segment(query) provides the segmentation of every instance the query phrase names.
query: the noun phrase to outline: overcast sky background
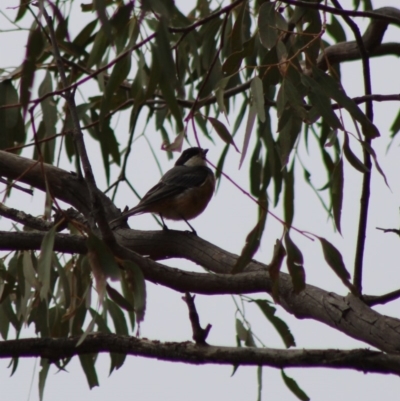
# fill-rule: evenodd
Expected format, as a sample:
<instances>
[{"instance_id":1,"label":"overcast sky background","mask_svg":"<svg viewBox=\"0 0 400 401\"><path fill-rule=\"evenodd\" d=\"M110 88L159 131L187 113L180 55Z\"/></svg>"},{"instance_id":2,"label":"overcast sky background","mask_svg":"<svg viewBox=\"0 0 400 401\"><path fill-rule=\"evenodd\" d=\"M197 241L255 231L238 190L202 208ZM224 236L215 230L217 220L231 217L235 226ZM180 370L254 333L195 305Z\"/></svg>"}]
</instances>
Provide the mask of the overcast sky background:
<instances>
[{"instance_id":1,"label":"overcast sky background","mask_svg":"<svg viewBox=\"0 0 400 401\"><path fill-rule=\"evenodd\" d=\"M44 399L101 401L116 399L120 401L137 400L169 400L174 401L227 399L231 401L256 400L257 386L256 367L240 367L231 379L232 366L196 366L155 361L143 358L128 357L122 368L108 377L109 355L101 355L96 365L101 386L90 391L78 359L74 358L67 368L68 373L51 368L47 381ZM390 127L399 109L398 102L374 103L375 121L382 135L373 144L391 189L387 188L381 176L374 169L364 275L364 289L366 294L380 294L399 288L398 257L399 242L396 236L376 231L375 226L395 228L399 226L400 184L398 179L400 164L398 139L386 155ZM304 184L301 171L296 174L296 195L294 226L327 238L341 250L347 267L352 272L357 229L361 174L345 164L345 195L342 220L343 236L332 234L332 227L312 190ZM312 400L362 399L367 401L376 399L397 400L400 381L396 376L368 375L346 370L340 371L317 369L289 369L285 372L295 379ZM257 220L257 207L224 179L218 191L205 212L192 223L200 236L230 252L240 253L247 235ZM190 341L192 334L186 306L179 293L148 283L147 313L140 330L143 337L165 341ZM235 304L230 296L196 296L196 302L202 325L209 323L213 326L208 339L210 344L235 346ZM333 348L348 349L365 345L317 322L296 319L279 307L277 314L289 324L299 348ZM21 359L16 373L9 379L8 360L0 360L0 380L3 400L38 400L38 384L39 360ZM345 295L348 291L324 262L319 244L294 233L292 238L304 253L307 283ZM161 177L144 137L134 143L128 171L129 177L139 192L143 194ZM396 57L386 57L381 59L371 59L372 92L378 94L399 93L400 81L398 75L400 64ZM27 32L11 32L0 36L1 67L19 66L24 56ZM296 400L282 381L278 369L263 368L263 400ZM246 317L251 322L253 331L270 347L284 347L280 338L255 306L246 305ZM343 83L349 97L363 95L362 71L360 62L342 64ZM43 213L43 194L37 191L34 197L16 191L6 203L36 216ZM261 247L255 258L265 264L270 260L274 241L281 236L282 226L269 216ZM304 150L304 142L301 143L302 160L313 174L312 178L318 188L325 183L325 172L317 167L321 165L318 148L311 142L309 157ZM232 149L225 164L226 173L244 188L248 188L247 164L238 170L240 155ZM89 139L87 143L99 187L106 188L103 165L99 155L99 145ZM146 134L156 150L164 172L173 165L162 152L160 135L150 124L146 129ZM129 219L130 227L145 230L159 229L150 214ZM122 148L127 139L129 119L126 114L113 119L113 126L117 129ZM216 164L223 145L216 135L215 146L200 135L201 146L209 149L208 158ZM132 207L137 201L125 186L119 193L115 203L122 209L127 203ZM14 19L19 1L3 0L0 6L1 12ZM170 260L164 264L199 272L204 270L188 262L179 260ZM384 307L375 307L379 312L398 317L400 302L396 301ZM83 27L82 15L79 11L69 24L73 36ZM399 41L399 28L389 27L384 42ZM398 6L398 0L374 1L375 7ZM0 230L10 229L10 224L6 219L0 219ZM169 223L170 228L186 230L185 223ZM243 125L236 139L237 146L241 147L244 131ZM11 24L0 14L1 29L7 29ZM85 95L97 86L92 81L84 89ZM352 8L352 0L341 1L343 8ZM347 118L345 127L354 133L353 125ZM30 27L30 17L23 20L22 26ZM60 167L72 169L64 158ZM368 21L356 19L362 29ZM282 210L278 207L273 213L283 217ZM189 140L195 145L193 133L189 131ZM137 138L143 129L143 125L137 127ZM353 40L352 34L346 29L348 39ZM351 142L353 151L360 150ZM253 298L269 298L262 294ZM23 336L34 334L30 329ZM25 155L30 156L33 150L28 150ZM232 127L235 116L229 120ZM84 18L94 18L85 13ZM172 137L174 131L167 127Z\"/></svg>"}]
</instances>

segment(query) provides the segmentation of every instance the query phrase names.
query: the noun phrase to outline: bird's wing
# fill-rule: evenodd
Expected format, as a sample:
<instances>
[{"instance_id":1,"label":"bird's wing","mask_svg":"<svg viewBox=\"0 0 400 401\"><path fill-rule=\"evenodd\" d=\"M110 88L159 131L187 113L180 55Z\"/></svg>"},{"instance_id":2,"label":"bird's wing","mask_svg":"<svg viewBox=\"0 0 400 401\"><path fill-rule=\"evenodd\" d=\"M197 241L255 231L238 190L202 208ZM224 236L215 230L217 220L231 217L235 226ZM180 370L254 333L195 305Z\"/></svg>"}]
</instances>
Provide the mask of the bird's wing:
<instances>
[{"instance_id":1,"label":"bird's wing","mask_svg":"<svg viewBox=\"0 0 400 401\"><path fill-rule=\"evenodd\" d=\"M209 174L213 174L211 170L207 167L200 166L196 167L176 166L167 172L161 179L159 183L148 191L139 204L140 205L149 204L160 200L178 195L188 189L200 186L207 178Z\"/></svg>"}]
</instances>

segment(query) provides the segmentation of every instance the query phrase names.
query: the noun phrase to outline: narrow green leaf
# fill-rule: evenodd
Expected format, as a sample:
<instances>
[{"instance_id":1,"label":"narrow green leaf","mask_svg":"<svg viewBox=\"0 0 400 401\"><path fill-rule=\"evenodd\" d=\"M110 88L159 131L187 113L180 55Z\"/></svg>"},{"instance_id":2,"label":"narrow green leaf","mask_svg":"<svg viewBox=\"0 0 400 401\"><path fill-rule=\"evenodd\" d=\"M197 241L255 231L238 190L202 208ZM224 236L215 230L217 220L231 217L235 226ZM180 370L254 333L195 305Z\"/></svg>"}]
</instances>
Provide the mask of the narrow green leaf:
<instances>
[{"instance_id":1,"label":"narrow green leaf","mask_svg":"<svg viewBox=\"0 0 400 401\"><path fill-rule=\"evenodd\" d=\"M215 87L214 91L219 109L219 113L223 113L226 117L228 114L227 107L225 106L229 104L225 102L224 94L225 92L225 88L230 79L230 77L225 77L227 78L222 78Z\"/></svg>"},{"instance_id":2,"label":"narrow green leaf","mask_svg":"<svg viewBox=\"0 0 400 401\"><path fill-rule=\"evenodd\" d=\"M173 87L177 82L175 66L170 45L170 35L167 24L165 18L161 18L159 22L157 30L156 43L156 53L161 66L162 64L162 73L164 77L168 78Z\"/></svg>"},{"instance_id":3,"label":"narrow green leaf","mask_svg":"<svg viewBox=\"0 0 400 401\"><path fill-rule=\"evenodd\" d=\"M53 226L45 235L42 240L41 249L40 255L38 263L38 278L41 284L40 293L40 299L47 301L49 294L51 273L52 269L52 262L54 243L56 230L56 226Z\"/></svg>"},{"instance_id":4,"label":"narrow green leaf","mask_svg":"<svg viewBox=\"0 0 400 401\"><path fill-rule=\"evenodd\" d=\"M280 120L278 124L278 132L282 130L286 123L281 121L285 115L285 112L290 113L290 117L294 113L303 120L308 120L308 115L307 111L305 107L304 94L300 91L303 90L302 85L298 83L292 82L292 77L289 75L283 79L281 90L279 91L278 102L280 113Z\"/></svg>"},{"instance_id":5,"label":"narrow green leaf","mask_svg":"<svg viewBox=\"0 0 400 401\"><path fill-rule=\"evenodd\" d=\"M128 329L126 321L124 314L121 309L117 306L117 304L108 299L106 302L106 305L109 313L113 321L116 333L116 334L121 335L128 335Z\"/></svg>"},{"instance_id":6,"label":"narrow green leaf","mask_svg":"<svg viewBox=\"0 0 400 401\"><path fill-rule=\"evenodd\" d=\"M15 358L12 358L8 366L8 368L12 366L12 368L10 376L14 376L12 375L16 372L19 362L19 358L17 357L13 357Z\"/></svg>"},{"instance_id":7,"label":"narrow green leaf","mask_svg":"<svg viewBox=\"0 0 400 401\"><path fill-rule=\"evenodd\" d=\"M224 74L224 76L229 77L236 73L239 69L245 56L245 52L246 51L242 50L233 53L225 60L222 66L222 71Z\"/></svg>"},{"instance_id":8,"label":"narrow green leaf","mask_svg":"<svg viewBox=\"0 0 400 401\"><path fill-rule=\"evenodd\" d=\"M223 168L228 151L230 149L230 145L226 145L223 150L217 164L216 169L216 173L215 173L217 181L217 190L219 187L219 185L221 181L221 179L220 179L222 174Z\"/></svg>"},{"instance_id":9,"label":"narrow green leaf","mask_svg":"<svg viewBox=\"0 0 400 401\"><path fill-rule=\"evenodd\" d=\"M339 119L334 112L329 98L323 87L310 77L304 74L301 74L301 79L304 85L308 87L310 91L308 94L311 104L318 110L320 114L330 126L333 129L338 129L343 130L342 124Z\"/></svg>"},{"instance_id":10,"label":"narrow green leaf","mask_svg":"<svg viewBox=\"0 0 400 401\"><path fill-rule=\"evenodd\" d=\"M93 333L95 324L96 324L96 318L92 318L91 322L89 324L78 340L76 346L77 347L79 347L84 341L88 335ZM86 311L86 308L85 309Z\"/></svg>"},{"instance_id":11,"label":"narrow green leaf","mask_svg":"<svg viewBox=\"0 0 400 401\"><path fill-rule=\"evenodd\" d=\"M87 63L87 68L90 68L100 63L103 57L103 56L107 49L109 44L109 41L105 32L103 29L99 29L95 37L92 49L89 56Z\"/></svg>"},{"instance_id":12,"label":"narrow green leaf","mask_svg":"<svg viewBox=\"0 0 400 401\"><path fill-rule=\"evenodd\" d=\"M50 366L49 360L45 358L41 358L40 363L41 369L39 373L39 400L42 401L43 399L45 384Z\"/></svg>"},{"instance_id":13,"label":"narrow green leaf","mask_svg":"<svg viewBox=\"0 0 400 401\"><path fill-rule=\"evenodd\" d=\"M262 235L264 231L267 214L267 204L265 204L265 209L260 208L260 214L258 222L255 226L246 237L246 242L243 248L241 253L232 269L232 274L236 274L242 272L251 261L254 255L257 251L260 245Z\"/></svg>"},{"instance_id":14,"label":"narrow green leaf","mask_svg":"<svg viewBox=\"0 0 400 401\"><path fill-rule=\"evenodd\" d=\"M44 46L43 36L40 28L36 28L31 31L29 36L27 45L26 50L25 59L22 66L21 78L20 93L20 101L23 110L23 114L25 115L31 95L31 89L33 82L34 76L36 69L36 62L43 50Z\"/></svg>"},{"instance_id":15,"label":"narrow green leaf","mask_svg":"<svg viewBox=\"0 0 400 401\"><path fill-rule=\"evenodd\" d=\"M82 354L84 355L79 355L80 362L83 370L86 376L90 390L94 387L99 386L97 375L95 368L95 363L97 356L97 354Z\"/></svg>"},{"instance_id":16,"label":"narrow green leaf","mask_svg":"<svg viewBox=\"0 0 400 401\"><path fill-rule=\"evenodd\" d=\"M253 129L254 124L257 113L256 108L254 104L252 104L249 109L248 116L245 133L242 150L242 153L241 158L239 164L239 170L245 158Z\"/></svg>"},{"instance_id":17,"label":"narrow green leaf","mask_svg":"<svg viewBox=\"0 0 400 401\"><path fill-rule=\"evenodd\" d=\"M248 105L247 100L244 100L241 107L236 119L235 122L233 129L232 136L235 136L238 130L241 125L246 112L247 108Z\"/></svg>"},{"instance_id":18,"label":"narrow green leaf","mask_svg":"<svg viewBox=\"0 0 400 401\"><path fill-rule=\"evenodd\" d=\"M287 254L287 265L290 276L291 276L294 292L298 294L305 289L305 272L303 266L303 256L299 248L295 244L290 237L289 232L285 233L285 242Z\"/></svg>"},{"instance_id":19,"label":"narrow green leaf","mask_svg":"<svg viewBox=\"0 0 400 401\"><path fill-rule=\"evenodd\" d=\"M84 53L87 46L94 30L98 22L97 18L87 24L79 33L75 38L72 43L75 46L81 50L81 53Z\"/></svg>"},{"instance_id":20,"label":"narrow green leaf","mask_svg":"<svg viewBox=\"0 0 400 401\"><path fill-rule=\"evenodd\" d=\"M276 309L272 306L270 304L267 300L263 300L259 299L260 300L255 300L250 302L255 302L268 320L273 326L280 336L286 347L286 348L290 348L292 346L296 346L295 340L289 328L285 322L281 319L275 315Z\"/></svg>"},{"instance_id":21,"label":"narrow green leaf","mask_svg":"<svg viewBox=\"0 0 400 401\"><path fill-rule=\"evenodd\" d=\"M343 166L343 162L341 158L336 165L333 171L331 186L332 207L334 219L337 230L341 233L341 216L343 200L343 189L344 181Z\"/></svg>"},{"instance_id":22,"label":"narrow green leaf","mask_svg":"<svg viewBox=\"0 0 400 401\"><path fill-rule=\"evenodd\" d=\"M354 168L362 173L365 173L370 171L361 161L353 152L350 147L348 135L346 132L344 135L343 151L345 156L347 160Z\"/></svg>"},{"instance_id":23,"label":"narrow green leaf","mask_svg":"<svg viewBox=\"0 0 400 401\"><path fill-rule=\"evenodd\" d=\"M131 291L133 291L134 297L134 306L136 317L137 322L140 323L144 318L146 307L146 286L143 274L141 270L137 265L130 261L125 260L123 264L125 271L125 277L130 287Z\"/></svg>"},{"instance_id":24,"label":"narrow green leaf","mask_svg":"<svg viewBox=\"0 0 400 401\"><path fill-rule=\"evenodd\" d=\"M45 129L45 133L43 137L48 137L56 135L56 125L58 121L57 110L55 100L54 102L54 97L50 96L45 99L41 102L41 107L43 115L43 120ZM41 97L53 91L53 87L51 75L49 71L47 71L43 80L38 90L39 96ZM43 144L44 150L41 151L45 154L45 161L50 164L52 164L54 160L55 145L55 141L50 141Z\"/></svg>"},{"instance_id":25,"label":"narrow green leaf","mask_svg":"<svg viewBox=\"0 0 400 401\"><path fill-rule=\"evenodd\" d=\"M36 291L40 289L40 284L38 281L35 268L34 267L32 259L32 253L28 251L24 251L23 254L23 276L25 280L29 285L25 285L25 292L29 294L30 290L29 286L33 287Z\"/></svg>"},{"instance_id":26,"label":"narrow green leaf","mask_svg":"<svg viewBox=\"0 0 400 401\"><path fill-rule=\"evenodd\" d=\"M253 100L253 102L254 102L258 117L261 122L265 122L266 118L265 113L265 106L263 88L263 84L261 80L258 76L257 76L252 79L250 86Z\"/></svg>"},{"instance_id":27,"label":"narrow green leaf","mask_svg":"<svg viewBox=\"0 0 400 401\"><path fill-rule=\"evenodd\" d=\"M285 221L288 227L292 225L294 214L294 164L293 162L291 168L284 173L284 180L285 184L284 195L284 213Z\"/></svg>"},{"instance_id":28,"label":"narrow green leaf","mask_svg":"<svg viewBox=\"0 0 400 401\"><path fill-rule=\"evenodd\" d=\"M286 375L283 369L281 371L281 375L283 379L284 382L288 388L296 397L302 401L309 401L310 399L307 395L299 386L295 380Z\"/></svg>"},{"instance_id":29,"label":"narrow green leaf","mask_svg":"<svg viewBox=\"0 0 400 401\"><path fill-rule=\"evenodd\" d=\"M247 1L244 1L241 5L238 11L237 17L233 26L232 31L231 41L232 53L236 52L241 50L243 45L243 23L244 15L245 11L248 6Z\"/></svg>"},{"instance_id":30,"label":"narrow green leaf","mask_svg":"<svg viewBox=\"0 0 400 401\"><path fill-rule=\"evenodd\" d=\"M2 132L0 136L0 149L4 149L13 146L17 143L21 143L25 141L26 135L21 113L21 108L18 106L19 100L17 91L10 80L6 80L0 83L0 106L11 105L17 105L16 107L0 109L0 125L2 128Z\"/></svg>"},{"instance_id":31,"label":"narrow green leaf","mask_svg":"<svg viewBox=\"0 0 400 401\"><path fill-rule=\"evenodd\" d=\"M234 336L236 337L236 344L238 348L242 348L241 341L238 335ZM241 365L233 365L233 368L231 376L232 378L236 372L240 366Z\"/></svg>"},{"instance_id":32,"label":"narrow green leaf","mask_svg":"<svg viewBox=\"0 0 400 401\"><path fill-rule=\"evenodd\" d=\"M106 114L110 111L112 98L114 93L115 93L123 81L125 80L129 73L131 68L131 55L126 55L128 56L124 57L115 64L106 85L104 96L102 100L99 119L102 127Z\"/></svg>"},{"instance_id":33,"label":"narrow green leaf","mask_svg":"<svg viewBox=\"0 0 400 401\"><path fill-rule=\"evenodd\" d=\"M107 245L99 238L91 232L90 232L86 241L88 252L89 259L93 273L95 274L102 273L106 278L110 278L116 280L120 278L120 269L115 259L113 254Z\"/></svg>"},{"instance_id":34,"label":"narrow green leaf","mask_svg":"<svg viewBox=\"0 0 400 401\"><path fill-rule=\"evenodd\" d=\"M108 334L112 333L107 324L105 320L102 315L101 315L96 311L92 308L90 308L89 311L92 317L92 319L95 323L97 325L97 329L99 332Z\"/></svg>"},{"instance_id":35,"label":"narrow green leaf","mask_svg":"<svg viewBox=\"0 0 400 401\"><path fill-rule=\"evenodd\" d=\"M251 158L250 163L250 190L252 195L259 197L261 193L261 180L263 177L262 161L260 157L260 153L262 145L260 139L258 138Z\"/></svg>"},{"instance_id":36,"label":"narrow green leaf","mask_svg":"<svg viewBox=\"0 0 400 401\"><path fill-rule=\"evenodd\" d=\"M248 332L246 328L244 326L241 320L237 319L236 320L236 333L240 340L244 342L247 340L247 336Z\"/></svg>"},{"instance_id":37,"label":"narrow green leaf","mask_svg":"<svg viewBox=\"0 0 400 401\"><path fill-rule=\"evenodd\" d=\"M9 319L5 311L5 304L7 301L7 299L9 303L9 298L7 297L0 305L0 334L3 339L3 340L7 340L9 331L10 323Z\"/></svg>"},{"instance_id":38,"label":"narrow green leaf","mask_svg":"<svg viewBox=\"0 0 400 401\"><path fill-rule=\"evenodd\" d=\"M362 145L368 152L372 157L376 168L384 180L385 183L388 188L390 189L386 176L379 163L377 157L376 153L372 146L371 146L366 142L362 142Z\"/></svg>"},{"instance_id":39,"label":"narrow green leaf","mask_svg":"<svg viewBox=\"0 0 400 401\"><path fill-rule=\"evenodd\" d=\"M21 324L15 312L11 303L10 297L7 297L2 303L0 306L3 312L6 317L6 321L7 321L12 324L12 325L17 332L19 332L21 327ZM2 335L6 333L5 329L3 333L2 331Z\"/></svg>"},{"instance_id":40,"label":"narrow green leaf","mask_svg":"<svg viewBox=\"0 0 400 401\"><path fill-rule=\"evenodd\" d=\"M371 139L380 136L378 128L371 122L356 104L353 100L346 95L342 87L339 86L338 82L334 80L331 76L316 68L313 68L313 76L316 81L324 88L325 93L346 109L352 116L356 120L361 124L362 129L363 133L366 137Z\"/></svg>"},{"instance_id":41,"label":"narrow green leaf","mask_svg":"<svg viewBox=\"0 0 400 401\"><path fill-rule=\"evenodd\" d=\"M241 153L240 152L235 143L231 135L225 125L221 122L215 118L211 117L207 117L208 120L212 125L214 129L219 136L225 143L233 145L237 152Z\"/></svg>"},{"instance_id":42,"label":"narrow green leaf","mask_svg":"<svg viewBox=\"0 0 400 401\"><path fill-rule=\"evenodd\" d=\"M341 24L335 16L335 15L331 14L330 16L331 20L331 23L326 25L327 33L333 37L335 39L335 43L343 42L347 42L346 35L346 34Z\"/></svg>"},{"instance_id":43,"label":"narrow green leaf","mask_svg":"<svg viewBox=\"0 0 400 401\"><path fill-rule=\"evenodd\" d=\"M250 329L246 329L243 324L239 319L236 319L236 332L239 339L244 342L246 346L253 347L255 347L255 343Z\"/></svg>"},{"instance_id":44,"label":"narrow green leaf","mask_svg":"<svg viewBox=\"0 0 400 401\"><path fill-rule=\"evenodd\" d=\"M164 59L168 53L170 53L169 42L167 44L168 48L168 52L164 48L164 43L160 42L157 46L153 46L153 63L157 66L163 65L163 69L161 69L161 74L159 80L159 85L168 107L171 113L175 119L177 126L177 131L182 132L184 127L183 122L181 110L179 105L178 105L173 85L176 83L175 70L169 61ZM157 36L158 39L164 33L160 32ZM173 57L170 55L171 59Z\"/></svg>"},{"instance_id":45,"label":"narrow green leaf","mask_svg":"<svg viewBox=\"0 0 400 401\"><path fill-rule=\"evenodd\" d=\"M296 115L292 115L294 114L288 110L289 117L288 121L279 133L279 137L280 153L281 165L284 166L288 163L290 154L292 151L301 130L302 124L302 120Z\"/></svg>"},{"instance_id":46,"label":"narrow green leaf","mask_svg":"<svg viewBox=\"0 0 400 401\"><path fill-rule=\"evenodd\" d=\"M127 311L134 311L134 308L132 304L123 296L116 290L112 288L108 283L106 287L107 294L110 298L113 301L122 308L126 310Z\"/></svg>"},{"instance_id":47,"label":"narrow green leaf","mask_svg":"<svg viewBox=\"0 0 400 401\"><path fill-rule=\"evenodd\" d=\"M28 9L29 3L25 3L27 2L24 0L20 0L20 3L18 7L17 8L18 11L16 16L15 18L15 22L19 21L25 14Z\"/></svg>"},{"instance_id":48,"label":"narrow green leaf","mask_svg":"<svg viewBox=\"0 0 400 401\"><path fill-rule=\"evenodd\" d=\"M119 166L120 162L121 155L119 150L119 146L113 129L109 126L110 120L108 120L103 123L102 130L99 134L98 138L100 143L103 160L104 167L108 185L110 178L110 167L111 162L109 156L111 155L113 162Z\"/></svg>"},{"instance_id":49,"label":"narrow green leaf","mask_svg":"<svg viewBox=\"0 0 400 401\"><path fill-rule=\"evenodd\" d=\"M93 0L93 5L95 10L102 25L102 29L105 33L108 38L109 42L111 43L113 38L112 35L111 26L106 12L107 2L106 0Z\"/></svg>"},{"instance_id":50,"label":"narrow green leaf","mask_svg":"<svg viewBox=\"0 0 400 401\"><path fill-rule=\"evenodd\" d=\"M390 127L391 134L391 138L394 138L400 130L400 110L392 124L391 129Z\"/></svg>"},{"instance_id":51,"label":"narrow green leaf","mask_svg":"<svg viewBox=\"0 0 400 401\"><path fill-rule=\"evenodd\" d=\"M71 302L71 290L69 280L68 280L66 271L67 269L72 267L73 263L72 259L64 266L63 266L59 263L57 257L56 259L56 263L57 273L59 277L59 285L60 291L62 288L62 294L64 301L63 300L63 305L67 310L70 306Z\"/></svg>"},{"instance_id":52,"label":"narrow green leaf","mask_svg":"<svg viewBox=\"0 0 400 401\"><path fill-rule=\"evenodd\" d=\"M282 33L288 29L286 21L281 14L275 11L276 2L266 2L261 5L259 10L258 25L260 37L261 44L268 49L270 49L275 45L278 40L278 38Z\"/></svg>"},{"instance_id":53,"label":"narrow green leaf","mask_svg":"<svg viewBox=\"0 0 400 401\"><path fill-rule=\"evenodd\" d=\"M335 247L329 242L325 239L321 237L317 237L320 241L323 251L325 260L332 269L343 282L348 282L351 276L350 275L346 268L341 254L336 247Z\"/></svg>"}]
</instances>

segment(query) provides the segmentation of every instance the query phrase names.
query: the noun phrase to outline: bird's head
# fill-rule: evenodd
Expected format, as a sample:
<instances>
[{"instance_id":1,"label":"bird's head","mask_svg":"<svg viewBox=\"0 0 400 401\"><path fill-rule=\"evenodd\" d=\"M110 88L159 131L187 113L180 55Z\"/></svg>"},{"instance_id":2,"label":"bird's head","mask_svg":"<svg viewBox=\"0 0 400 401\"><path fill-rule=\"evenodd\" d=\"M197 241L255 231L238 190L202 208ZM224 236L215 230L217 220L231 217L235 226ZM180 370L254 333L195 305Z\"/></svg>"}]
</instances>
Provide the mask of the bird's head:
<instances>
[{"instance_id":1,"label":"bird's head","mask_svg":"<svg viewBox=\"0 0 400 401\"><path fill-rule=\"evenodd\" d=\"M194 147L184 150L181 155L178 159L175 164L175 166L186 166L190 167L201 166L206 166L206 155L208 151L208 149L204 149L197 147Z\"/></svg>"}]
</instances>

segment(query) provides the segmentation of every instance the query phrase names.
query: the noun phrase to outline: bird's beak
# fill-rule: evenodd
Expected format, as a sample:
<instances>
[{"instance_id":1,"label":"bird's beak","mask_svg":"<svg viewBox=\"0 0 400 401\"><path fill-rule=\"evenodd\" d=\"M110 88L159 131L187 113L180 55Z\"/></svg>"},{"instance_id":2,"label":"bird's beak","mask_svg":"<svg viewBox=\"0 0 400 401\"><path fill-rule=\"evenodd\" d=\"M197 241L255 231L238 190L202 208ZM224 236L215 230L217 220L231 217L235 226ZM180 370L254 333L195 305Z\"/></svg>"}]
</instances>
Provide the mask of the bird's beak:
<instances>
[{"instance_id":1,"label":"bird's beak","mask_svg":"<svg viewBox=\"0 0 400 401\"><path fill-rule=\"evenodd\" d=\"M203 149L203 158L205 158L207 153L209 149Z\"/></svg>"}]
</instances>

